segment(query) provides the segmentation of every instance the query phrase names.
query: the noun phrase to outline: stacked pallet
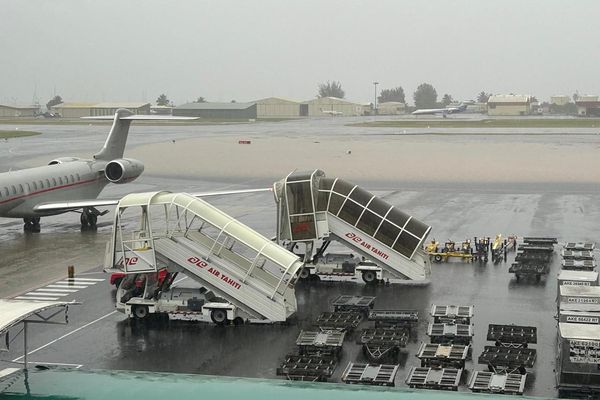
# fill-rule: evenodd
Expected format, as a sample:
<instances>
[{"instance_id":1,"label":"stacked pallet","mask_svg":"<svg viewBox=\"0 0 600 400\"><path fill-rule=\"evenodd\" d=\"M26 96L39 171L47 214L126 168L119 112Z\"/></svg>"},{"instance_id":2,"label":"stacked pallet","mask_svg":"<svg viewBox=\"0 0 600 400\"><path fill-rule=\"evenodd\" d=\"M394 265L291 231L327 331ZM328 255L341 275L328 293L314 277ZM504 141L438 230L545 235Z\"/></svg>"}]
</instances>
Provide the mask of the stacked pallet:
<instances>
[{"instance_id":1,"label":"stacked pallet","mask_svg":"<svg viewBox=\"0 0 600 400\"><path fill-rule=\"evenodd\" d=\"M487 340L493 342L493 345L486 345L477 362L488 366L488 371L475 371L469 381L469 389L475 392L522 395L525 388L527 370L533 368L536 360L537 353L535 349L530 348L531 344L537 344L537 328L528 326L490 324L488 328Z\"/></svg>"},{"instance_id":2,"label":"stacked pallet","mask_svg":"<svg viewBox=\"0 0 600 400\"><path fill-rule=\"evenodd\" d=\"M533 278L539 282L542 276L548 274L550 262L554 252L554 246L557 242L557 238L541 237L523 237L523 244L518 245L518 252L515 258L515 262L509 267L509 273L514 273L518 283L521 279L529 279Z\"/></svg>"},{"instance_id":3,"label":"stacked pallet","mask_svg":"<svg viewBox=\"0 0 600 400\"><path fill-rule=\"evenodd\" d=\"M438 305L433 304L430 313L432 321L428 326L427 334L430 338L430 343L421 343L417 357L421 362L421 367L411 367L405 382L412 388L418 388L457 391L460 383L466 360L470 358L473 333L472 319L474 315L474 306Z\"/></svg>"}]
</instances>

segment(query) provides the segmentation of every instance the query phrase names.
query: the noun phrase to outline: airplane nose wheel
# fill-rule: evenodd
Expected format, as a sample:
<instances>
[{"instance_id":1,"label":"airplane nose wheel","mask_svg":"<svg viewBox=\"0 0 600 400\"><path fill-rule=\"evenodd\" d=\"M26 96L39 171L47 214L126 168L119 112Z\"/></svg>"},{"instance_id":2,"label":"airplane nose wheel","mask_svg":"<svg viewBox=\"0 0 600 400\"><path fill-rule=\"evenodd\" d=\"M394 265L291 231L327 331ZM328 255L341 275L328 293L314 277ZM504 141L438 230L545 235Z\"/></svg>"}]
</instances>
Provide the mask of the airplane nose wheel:
<instances>
[{"instance_id":1,"label":"airplane nose wheel","mask_svg":"<svg viewBox=\"0 0 600 400\"><path fill-rule=\"evenodd\" d=\"M40 231L40 217L28 217L24 218L24 226L23 228L25 232L39 233Z\"/></svg>"}]
</instances>

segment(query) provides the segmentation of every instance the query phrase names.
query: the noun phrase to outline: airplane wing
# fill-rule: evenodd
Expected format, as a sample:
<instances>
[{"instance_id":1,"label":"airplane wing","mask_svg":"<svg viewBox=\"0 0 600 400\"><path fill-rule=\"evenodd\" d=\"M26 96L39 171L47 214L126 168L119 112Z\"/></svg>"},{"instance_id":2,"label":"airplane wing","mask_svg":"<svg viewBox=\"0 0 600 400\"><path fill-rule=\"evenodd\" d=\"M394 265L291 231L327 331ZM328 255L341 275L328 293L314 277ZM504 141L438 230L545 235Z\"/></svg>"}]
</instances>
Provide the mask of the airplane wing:
<instances>
[{"instance_id":1,"label":"airplane wing","mask_svg":"<svg viewBox=\"0 0 600 400\"><path fill-rule=\"evenodd\" d=\"M38 204L33 207L34 212L45 213L59 213L76 210L88 207L104 207L117 205L120 199L92 199L88 200L77 200L61 202L43 203ZM273 188L260 188L256 189L227 190L221 191L205 192L189 193L195 197L207 197L225 195L230 195L265 192L272 192Z\"/></svg>"}]
</instances>

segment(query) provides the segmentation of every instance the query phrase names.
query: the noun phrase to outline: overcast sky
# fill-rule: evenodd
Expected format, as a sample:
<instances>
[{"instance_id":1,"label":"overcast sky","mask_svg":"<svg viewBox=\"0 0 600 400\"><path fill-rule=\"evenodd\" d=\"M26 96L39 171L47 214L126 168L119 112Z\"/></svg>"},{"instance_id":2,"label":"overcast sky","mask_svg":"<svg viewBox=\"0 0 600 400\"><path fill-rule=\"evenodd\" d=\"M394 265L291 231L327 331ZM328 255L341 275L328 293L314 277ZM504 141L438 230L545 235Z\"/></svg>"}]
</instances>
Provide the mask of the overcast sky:
<instances>
[{"instance_id":1,"label":"overcast sky","mask_svg":"<svg viewBox=\"0 0 600 400\"><path fill-rule=\"evenodd\" d=\"M403 86L410 104L415 89L422 82L432 83L439 96L448 93L458 100L475 98L478 92L532 94L543 100L555 94L600 94L600 2L596 0L582 1L480 1L410 1L238 0L191 1L61 0L0 0L0 102L31 103L35 93L43 105L56 92L66 101L154 101L161 92L178 104L203 96L210 101L246 101L272 96L303 100L315 98L318 83L330 80L340 81L348 99L359 102L372 102L374 95L373 81L381 82L377 89Z\"/></svg>"}]
</instances>

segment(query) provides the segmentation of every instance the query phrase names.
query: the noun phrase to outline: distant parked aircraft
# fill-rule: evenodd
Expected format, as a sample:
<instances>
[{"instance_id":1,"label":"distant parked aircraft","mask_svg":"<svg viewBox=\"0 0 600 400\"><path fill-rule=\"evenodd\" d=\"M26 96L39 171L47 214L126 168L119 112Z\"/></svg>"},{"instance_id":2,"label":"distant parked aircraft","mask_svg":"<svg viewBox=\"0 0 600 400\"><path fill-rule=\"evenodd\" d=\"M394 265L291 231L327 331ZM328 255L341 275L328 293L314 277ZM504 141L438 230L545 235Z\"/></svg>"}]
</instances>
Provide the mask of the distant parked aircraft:
<instances>
[{"instance_id":1,"label":"distant parked aircraft","mask_svg":"<svg viewBox=\"0 0 600 400\"><path fill-rule=\"evenodd\" d=\"M444 118L449 114L459 113L465 111L467 107L467 104L462 103L456 107L450 107L435 109L419 109L413 112L412 111L412 115L429 115L442 114Z\"/></svg>"}]
</instances>

